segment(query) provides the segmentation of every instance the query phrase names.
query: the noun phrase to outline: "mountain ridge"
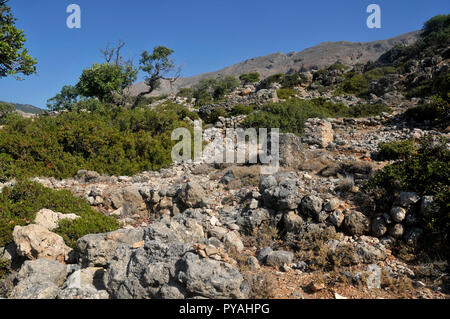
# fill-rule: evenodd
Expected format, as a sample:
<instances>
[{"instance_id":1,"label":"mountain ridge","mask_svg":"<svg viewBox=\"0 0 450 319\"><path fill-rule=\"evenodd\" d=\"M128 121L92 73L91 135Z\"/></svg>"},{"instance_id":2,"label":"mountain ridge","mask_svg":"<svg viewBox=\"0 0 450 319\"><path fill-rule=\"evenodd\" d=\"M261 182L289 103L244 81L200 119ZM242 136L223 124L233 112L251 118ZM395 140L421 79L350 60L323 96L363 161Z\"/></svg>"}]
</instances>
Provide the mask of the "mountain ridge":
<instances>
[{"instance_id":1,"label":"mountain ridge","mask_svg":"<svg viewBox=\"0 0 450 319\"><path fill-rule=\"evenodd\" d=\"M218 70L204 73L189 77L179 78L172 85L167 81L162 81L160 88L150 95L156 95L173 93L181 88L193 86L203 79L231 75L238 76L243 73L255 72L259 72L263 79L271 75L278 73L283 73L304 72L325 67L339 61L345 64L352 65L359 63L366 63L371 60L375 60L384 53L396 45L408 45L414 43L418 38L420 31L412 31L389 39L366 42L349 42L351 41L322 42L315 46L296 52L297 51L287 53L277 52L263 56L251 58ZM137 95L145 89L145 83L141 82L131 86L130 91L131 95Z\"/></svg>"}]
</instances>

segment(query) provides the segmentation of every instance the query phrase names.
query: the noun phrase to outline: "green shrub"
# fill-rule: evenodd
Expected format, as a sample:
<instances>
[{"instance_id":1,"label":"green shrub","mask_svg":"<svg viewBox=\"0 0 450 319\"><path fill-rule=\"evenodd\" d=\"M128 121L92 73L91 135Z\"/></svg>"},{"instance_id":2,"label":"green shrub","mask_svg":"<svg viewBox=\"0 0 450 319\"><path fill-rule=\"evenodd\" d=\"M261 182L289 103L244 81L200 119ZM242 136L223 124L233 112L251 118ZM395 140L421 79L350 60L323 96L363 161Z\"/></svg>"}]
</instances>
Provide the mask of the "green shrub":
<instances>
[{"instance_id":1,"label":"green shrub","mask_svg":"<svg viewBox=\"0 0 450 319\"><path fill-rule=\"evenodd\" d=\"M4 279L6 275L9 271L10 263L11 262L5 259L0 258L0 281Z\"/></svg>"},{"instance_id":2,"label":"green shrub","mask_svg":"<svg viewBox=\"0 0 450 319\"><path fill-rule=\"evenodd\" d=\"M410 156L413 155L416 149L415 146L414 141L410 140L403 141L399 141L395 142L384 143L380 145L379 155L381 159L386 160L391 160L406 159Z\"/></svg>"},{"instance_id":3,"label":"green shrub","mask_svg":"<svg viewBox=\"0 0 450 319\"><path fill-rule=\"evenodd\" d=\"M260 80L260 74L257 72L253 72L251 73L245 74L241 74L239 78L243 83L244 85L246 84L259 82Z\"/></svg>"},{"instance_id":4,"label":"green shrub","mask_svg":"<svg viewBox=\"0 0 450 319\"><path fill-rule=\"evenodd\" d=\"M450 106L445 102L441 102L437 101L434 103L424 104L420 105L410 108L405 112L405 116L409 119L412 119L417 122L422 123L427 120L432 126L443 124L447 126L450 115Z\"/></svg>"},{"instance_id":5,"label":"green shrub","mask_svg":"<svg viewBox=\"0 0 450 319\"><path fill-rule=\"evenodd\" d=\"M340 84L336 90L335 94L354 94L358 95L361 94L366 91L369 85L369 82L367 78L362 74L361 74L354 72L347 72L344 77L344 81Z\"/></svg>"},{"instance_id":6,"label":"green shrub","mask_svg":"<svg viewBox=\"0 0 450 319\"><path fill-rule=\"evenodd\" d=\"M377 211L381 212L391 208L394 199L394 195L401 191L412 191L417 193L421 196L428 195L434 196L437 213L433 214L421 221L421 226L427 230L427 235L433 237L426 248L430 250L437 249L443 249L444 252L448 253L449 246L450 220L450 212L448 200L450 193L450 152L445 144L449 142L444 138L438 143L432 143L430 139L425 138L420 141L418 151L405 158L390 165L385 166L382 170L378 171L370 181L364 185L363 189L373 196L377 205Z\"/></svg>"},{"instance_id":7,"label":"green shrub","mask_svg":"<svg viewBox=\"0 0 450 319\"><path fill-rule=\"evenodd\" d=\"M240 81L233 76L226 76L226 77L215 79L213 78L201 80L198 84L194 86L193 90L193 97L196 98L196 105L199 106L223 100L226 94L230 93L240 85Z\"/></svg>"},{"instance_id":8,"label":"green shrub","mask_svg":"<svg viewBox=\"0 0 450 319\"><path fill-rule=\"evenodd\" d=\"M254 105L245 105L239 104L237 105L236 105L231 109L230 114L233 116L246 115L250 114L256 110L258 106Z\"/></svg>"},{"instance_id":9,"label":"green shrub","mask_svg":"<svg viewBox=\"0 0 450 319\"><path fill-rule=\"evenodd\" d=\"M274 83L278 83L283 87L281 88L291 89L306 82L306 77L302 74L298 73L290 74L286 74L278 73L280 74L275 74L270 76L263 80L261 82L259 86L261 88L268 88Z\"/></svg>"},{"instance_id":10,"label":"green shrub","mask_svg":"<svg viewBox=\"0 0 450 319\"><path fill-rule=\"evenodd\" d=\"M229 117L229 115L227 111L223 108L221 108L219 107L212 110L207 120L208 123L215 123L218 121L219 117Z\"/></svg>"},{"instance_id":11,"label":"green shrub","mask_svg":"<svg viewBox=\"0 0 450 319\"><path fill-rule=\"evenodd\" d=\"M286 100L292 98L290 97L294 97L297 93L295 90L286 88L282 88L282 89L277 90L277 94L280 99L284 99Z\"/></svg>"},{"instance_id":12,"label":"green shrub","mask_svg":"<svg viewBox=\"0 0 450 319\"><path fill-rule=\"evenodd\" d=\"M0 174L0 179L4 180L14 177L51 176L58 178L65 178L73 176L80 169L87 169L111 175L132 175L144 170L156 170L171 164L171 146L175 145L171 138L172 130L179 127L189 127L188 123L182 120L187 116L193 119L198 118L197 114L190 112L184 107L171 104L165 104L152 109L143 109L139 108L132 110L119 109L103 113L99 111L90 113L86 112L78 113L72 112L64 113L56 117L41 117L34 119L18 119L10 123L0 131L0 166L3 170Z\"/></svg>"},{"instance_id":13,"label":"green shrub","mask_svg":"<svg viewBox=\"0 0 450 319\"><path fill-rule=\"evenodd\" d=\"M45 187L39 184L23 180L19 180L12 188L5 187L0 195L0 246L4 246L12 242L12 233L15 226L23 226L33 223L37 212L41 209L45 208L65 214L72 213L81 217L74 221L64 221L54 232L62 236L67 244L72 248L76 248L76 240L87 234L108 232L118 229L118 223L114 218L104 215L92 209L86 200L74 197L71 192L66 190L56 191Z\"/></svg>"},{"instance_id":14,"label":"green shrub","mask_svg":"<svg viewBox=\"0 0 450 319\"><path fill-rule=\"evenodd\" d=\"M263 106L260 111L257 111L250 114L243 123L246 127L265 128L279 128L281 132L288 132L302 135L305 121L309 118L316 117L324 118L325 117L356 117L378 115L382 112L390 111L389 107L382 105L358 105L349 107L341 103L333 103L321 98L308 101L293 99L284 102L268 104Z\"/></svg>"}]
</instances>

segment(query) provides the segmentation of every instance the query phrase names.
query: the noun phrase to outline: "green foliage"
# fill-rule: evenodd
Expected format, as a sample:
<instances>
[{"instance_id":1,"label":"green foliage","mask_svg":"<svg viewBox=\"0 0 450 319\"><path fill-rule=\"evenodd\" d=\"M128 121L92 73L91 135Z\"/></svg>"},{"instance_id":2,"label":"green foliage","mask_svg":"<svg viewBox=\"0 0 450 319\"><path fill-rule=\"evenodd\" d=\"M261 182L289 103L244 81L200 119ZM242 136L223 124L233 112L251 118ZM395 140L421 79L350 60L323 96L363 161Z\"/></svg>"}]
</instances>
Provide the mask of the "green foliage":
<instances>
[{"instance_id":1,"label":"green foliage","mask_svg":"<svg viewBox=\"0 0 450 319\"><path fill-rule=\"evenodd\" d=\"M10 103L0 102L0 118L7 115L7 114L11 113L15 111L14 105Z\"/></svg>"},{"instance_id":2,"label":"green foliage","mask_svg":"<svg viewBox=\"0 0 450 319\"><path fill-rule=\"evenodd\" d=\"M190 88L182 88L178 91L177 96L187 98L187 101L189 104L194 97L194 89Z\"/></svg>"},{"instance_id":3,"label":"green foliage","mask_svg":"<svg viewBox=\"0 0 450 319\"><path fill-rule=\"evenodd\" d=\"M257 72L251 72L253 73L242 74L240 75L239 80L241 80L242 81L244 85L251 83L256 83L260 81L260 74Z\"/></svg>"},{"instance_id":4,"label":"green foliage","mask_svg":"<svg viewBox=\"0 0 450 319\"><path fill-rule=\"evenodd\" d=\"M0 102L0 125L4 125L11 121L21 116L14 111L16 110L13 104L9 103Z\"/></svg>"},{"instance_id":5,"label":"green foliage","mask_svg":"<svg viewBox=\"0 0 450 319\"><path fill-rule=\"evenodd\" d=\"M221 108L220 107L212 110L208 117L207 122L210 123L215 123L218 121L219 117L229 117L229 115L227 111L223 108Z\"/></svg>"},{"instance_id":6,"label":"green foliage","mask_svg":"<svg viewBox=\"0 0 450 319\"><path fill-rule=\"evenodd\" d=\"M56 111L60 111L65 109L67 110L71 110L74 108L74 104L78 102L80 93L77 86L66 85L62 88L60 93L55 96L47 101L47 107L51 110Z\"/></svg>"},{"instance_id":7,"label":"green foliage","mask_svg":"<svg viewBox=\"0 0 450 319\"><path fill-rule=\"evenodd\" d=\"M171 81L171 82L178 77L178 74L175 74L174 78L170 79L166 78L171 73L175 72L175 65L173 61L170 57L173 53L173 50L163 46L156 46L151 54L147 51L145 51L141 54L140 65L139 69L146 73L145 78L145 82L147 89L139 93L134 102L133 108L137 108L144 96L149 94L160 87L161 81L163 79L167 79Z\"/></svg>"},{"instance_id":8,"label":"green foliage","mask_svg":"<svg viewBox=\"0 0 450 319\"><path fill-rule=\"evenodd\" d=\"M364 92L368 88L369 82L367 78L362 74L354 72L347 72L344 77L344 81L339 85L335 93L336 94L354 94L358 95Z\"/></svg>"},{"instance_id":9,"label":"green foliage","mask_svg":"<svg viewBox=\"0 0 450 319\"><path fill-rule=\"evenodd\" d=\"M405 113L406 117L420 123L427 121L430 125L435 126L443 124L443 125L447 125L450 117L450 107L448 103L436 97L432 103L424 104L413 107L408 109Z\"/></svg>"},{"instance_id":10,"label":"green foliage","mask_svg":"<svg viewBox=\"0 0 450 319\"><path fill-rule=\"evenodd\" d=\"M106 112L97 111L90 113L86 112L78 113L72 112L64 113L56 117L40 117L33 120L21 118L11 122L0 131L0 180L6 180L13 177L28 176L53 176L57 178L66 178L74 175L80 169L88 169L104 173L118 175L131 175L144 170L156 170L171 164L171 147L175 144L171 139L171 133L174 128L189 126L183 119L188 116L194 119L198 116L182 107L170 104L165 104L153 109L137 109L133 110L117 109L111 111L107 105L102 108L110 110Z\"/></svg>"},{"instance_id":11,"label":"green foliage","mask_svg":"<svg viewBox=\"0 0 450 319\"><path fill-rule=\"evenodd\" d=\"M10 75L17 79L21 78L16 74L30 75L36 73L36 65L37 61L30 55L24 45L26 41L24 32L16 28L15 24L17 19L12 15L10 7L6 5L7 1L0 1L0 78Z\"/></svg>"},{"instance_id":12,"label":"green foliage","mask_svg":"<svg viewBox=\"0 0 450 319\"><path fill-rule=\"evenodd\" d=\"M321 118L330 117L361 117L377 115L390 110L387 106L381 105L358 105L349 107L341 103L336 104L321 98L308 101L304 100L291 99L285 102L275 103L264 105L260 110L249 115L243 123L246 127L265 128L279 128L281 132L287 132L294 133L299 135L303 133L304 125L305 121L309 118L317 117Z\"/></svg>"},{"instance_id":13,"label":"green foliage","mask_svg":"<svg viewBox=\"0 0 450 319\"><path fill-rule=\"evenodd\" d=\"M386 75L391 74L396 72L396 68L392 66L387 66L383 67L376 67L372 69L368 70L364 73L365 78L369 81L380 79L384 77Z\"/></svg>"},{"instance_id":14,"label":"green foliage","mask_svg":"<svg viewBox=\"0 0 450 319\"><path fill-rule=\"evenodd\" d=\"M306 82L306 77L302 74L298 73L290 74L286 74L278 73L280 74L275 74L266 78L266 79L262 80L259 86L261 88L269 88L273 83L277 83L281 84L282 88L292 89L293 88Z\"/></svg>"},{"instance_id":15,"label":"green foliage","mask_svg":"<svg viewBox=\"0 0 450 319\"><path fill-rule=\"evenodd\" d=\"M225 96L225 95L230 93L240 85L240 82L233 76L228 76L216 79L212 78L202 80L194 87L194 91L193 95L196 99L196 105L203 105L214 102L221 101Z\"/></svg>"},{"instance_id":16,"label":"green foliage","mask_svg":"<svg viewBox=\"0 0 450 319\"><path fill-rule=\"evenodd\" d=\"M405 141L400 141L384 143L379 146L380 150L379 151L379 155L381 159L386 160L391 160L406 159L412 155L413 155L416 150L415 146L414 141L410 140L403 140Z\"/></svg>"},{"instance_id":17,"label":"green foliage","mask_svg":"<svg viewBox=\"0 0 450 319\"><path fill-rule=\"evenodd\" d=\"M392 204L393 199L393 195L401 191L412 191L417 193L421 196L428 195L434 196L437 213L433 214L422 222L422 226L428 230L428 234L435 234L434 243L438 246L443 245L444 251L448 251L449 247L448 236L450 232L450 212L448 200L450 193L450 152L445 144L449 142L444 138L438 143L433 143L429 138L425 138L420 141L418 150L401 160L386 166L375 175L363 188L375 198L378 208L383 207L389 209Z\"/></svg>"},{"instance_id":18,"label":"green foliage","mask_svg":"<svg viewBox=\"0 0 450 319\"><path fill-rule=\"evenodd\" d=\"M4 246L12 242L12 233L15 226L25 226L33 222L39 210L45 208L65 214L73 213L81 217L74 221L64 221L54 232L62 236L67 244L72 248L76 248L76 240L87 234L109 232L118 229L118 223L114 218L104 215L92 209L86 200L74 197L71 192L66 190L56 191L45 187L39 184L23 180L19 180L13 188L5 187L0 195L0 246Z\"/></svg>"},{"instance_id":19,"label":"green foliage","mask_svg":"<svg viewBox=\"0 0 450 319\"><path fill-rule=\"evenodd\" d=\"M137 70L129 66L121 67L123 66L107 63L95 64L90 68L83 71L81 76L77 85L77 91L71 88L70 93L75 93L79 92L80 95L87 97L97 98L103 102L111 102L113 97L113 93L122 93L123 90L137 79ZM53 99L57 99L57 95L56 97Z\"/></svg>"},{"instance_id":20,"label":"green foliage","mask_svg":"<svg viewBox=\"0 0 450 319\"><path fill-rule=\"evenodd\" d=\"M277 90L277 94L280 99L284 99L286 100L291 98L295 96L298 93L295 90L286 88L282 88L282 89Z\"/></svg>"},{"instance_id":21,"label":"green foliage","mask_svg":"<svg viewBox=\"0 0 450 319\"><path fill-rule=\"evenodd\" d=\"M433 40L447 40L450 34L450 15L449 14L445 15L438 15L432 18L425 22L423 29L421 34L422 38L433 38Z\"/></svg>"},{"instance_id":22,"label":"green foliage","mask_svg":"<svg viewBox=\"0 0 450 319\"><path fill-rule=\"evenodd\" d=\"M231 109L230 114L233 116L246 115L250 114L256 110L258 106L254 105L245 105L239 104L237 105L236 105Z\"/></svg>"}]
</instances>

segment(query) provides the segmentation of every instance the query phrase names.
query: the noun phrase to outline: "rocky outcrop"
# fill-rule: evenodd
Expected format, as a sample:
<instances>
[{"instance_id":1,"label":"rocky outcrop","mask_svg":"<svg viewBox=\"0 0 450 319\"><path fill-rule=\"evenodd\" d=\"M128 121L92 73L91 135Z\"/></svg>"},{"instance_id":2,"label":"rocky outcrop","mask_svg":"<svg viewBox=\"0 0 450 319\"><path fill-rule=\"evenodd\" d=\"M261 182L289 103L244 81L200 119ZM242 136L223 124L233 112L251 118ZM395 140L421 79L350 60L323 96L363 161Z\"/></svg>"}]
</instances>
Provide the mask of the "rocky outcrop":
<instances>
[{"instance_id":1,"label":"rocky outcrop","mask_svg":"<svg viewBox=\"0 0 450 319\"><path fill-rule=\"evenodd\" d=\"M68 261L71 257L72 249L65 244L62 237L54 233L39 225L32 224L32 225L22 227L17 225L14 229L13 234L14 241L17 246L17 250L20 255L30 259L43 259L56 260L60 262Z\"/></svg>"},{"instance_id":2,"label":"rocky outcrop","mask_svg":"<svg viewBox=\"0 0 450 319\"><path fill-rule=\"evenodd\" d=\"M46 209L42 209L36 213L35 224L39 225L51 231L57 228L59 224L59 221L64 220L74 220L80 217L74 214L65 214L54 212L50 210Z\"/></svg>"},{"instance_id":3,"label":"rocky outcrop","mask_svg":"<svg viewBox=\"0 0 450 319\"><path fill-rule=\"evenodd\" d=\"M39 260L26 261L16 277L18 283L14 288L11 298L16 299L55 299L59 292L61 287L64 283L67 275L67 267L59 262L45 259L37 259Z\"/></svg>"}]
</instances>

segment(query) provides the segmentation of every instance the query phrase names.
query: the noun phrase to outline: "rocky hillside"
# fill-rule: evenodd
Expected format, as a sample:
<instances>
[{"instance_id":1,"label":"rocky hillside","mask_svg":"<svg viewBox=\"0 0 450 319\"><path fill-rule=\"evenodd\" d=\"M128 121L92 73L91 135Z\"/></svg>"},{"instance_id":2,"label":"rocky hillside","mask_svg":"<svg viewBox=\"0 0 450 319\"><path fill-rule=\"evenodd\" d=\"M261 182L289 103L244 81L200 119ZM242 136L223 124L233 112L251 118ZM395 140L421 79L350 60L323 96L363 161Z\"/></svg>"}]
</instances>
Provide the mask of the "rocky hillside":
<instances>
[{"instance_id":1,"label":"rocky hillside","mask_svg":"<svg viewBox=\"0 0 450 319\"><path fill-rule=\"evenodd\" d=\"M409 46L396 46L366 64L333 63L313 72L265 78L257 83L223 87L206 88L202 99L174 94L144 101L136 110L122 109L105 115L106 111L52 113L29 120L11 120L0 131L1 166L0 203L0 297L28 299L260 298L312 299L403 298L450 299L449 255L450 141L449 94L449 16L437 16L425 24L420 40ZM226 143L234 142L233 156L241 155L247 140L227 136L228 130L237 128L279 128L279 166L276 172L264 172L261 156L275 144L273 138L249 142L258 149L256 154L245 156L244 163L222 163ZM180 125L191 127L200 117L204 120L204 151L200 161L185 160L161 167L161 159L168 159L170 139L164 135ZM156 158L157 169L143 165ZM53 148L54 158L50 157L42 145ZM73 170L74 164L91 168ZM34 175L19 176L18 172L29 173L33 169ZM224 94L216 97L217 88Z\"/></svg>"},{"instance_id":2,"label":"rocky hillside","mask_svg":"<svg viewBox=\"0 0 450 319\"><path fill-rule=\"evenodd\" d=\"M176 92L179 88L188 88L193 86L203 79L229 75L233 75L237 77L244 73L259 72L263 78L278 73L283 73L304 72L313 70L317 70L330 65L338 61L348 65L353 65L359 63L364 63L378 59L381 55L396 45L409 45L416 41L418 37L418 31L408 33L386 40L380 40L366 43L341 41L339 42L326 42L299 52L292 52L287 54L281 53L276 53L261 57L253 58L226 68L217 71L201 74L196 76L178 79L171 87L168 82L163 82L160 89L153 94L156 95ZM132 95L136 95L142 91L145 83L138 83L131 88Z\"/></svg>"},{"instance_id":3,"label":"rocky hillside","mask_svg":"<svg viewBox=\"0 0 450 319\"><path fill-rule=\"evenodd\" d=\"M26 104L12 103L16 109L17 110L23 113L28 114L32 114L37 115L35 114L39 114L44 111L43 110L39 108L32 105Z\"/></svg>"}]
</instances>

